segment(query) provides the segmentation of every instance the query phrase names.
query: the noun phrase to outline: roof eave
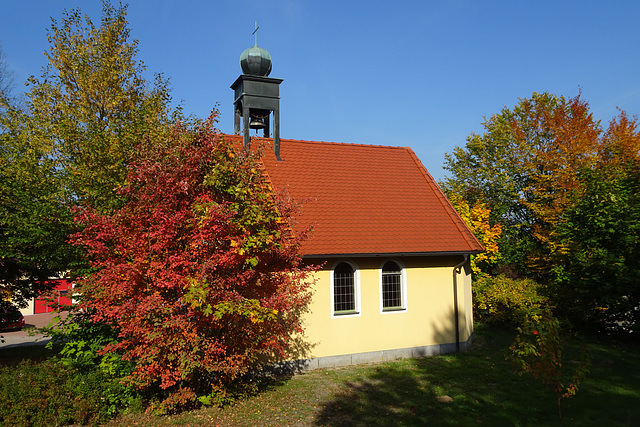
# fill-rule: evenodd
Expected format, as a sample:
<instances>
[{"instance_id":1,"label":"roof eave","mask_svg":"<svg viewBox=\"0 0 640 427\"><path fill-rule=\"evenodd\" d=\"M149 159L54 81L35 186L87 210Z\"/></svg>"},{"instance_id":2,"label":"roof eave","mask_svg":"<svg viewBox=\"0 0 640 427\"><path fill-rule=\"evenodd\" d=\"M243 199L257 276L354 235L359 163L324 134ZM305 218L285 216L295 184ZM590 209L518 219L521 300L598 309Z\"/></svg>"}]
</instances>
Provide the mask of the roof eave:
<instances>
[{"instance_id":1,"label":"roof eave","mask_svg":"<svg viewBox=\"0 0 640 427\"><path fill-rule=\"evenodd\" d=\"M343 253L337 254L333 253L329 254L303 254L302 259L319 258L348 258L381 257L401 257L424 256L443 256L466 255L474 255L484 252L480 251L464 250L466 251L453 251L431 252L404 252L382 253Z\"/></svg>"}]
</instances>

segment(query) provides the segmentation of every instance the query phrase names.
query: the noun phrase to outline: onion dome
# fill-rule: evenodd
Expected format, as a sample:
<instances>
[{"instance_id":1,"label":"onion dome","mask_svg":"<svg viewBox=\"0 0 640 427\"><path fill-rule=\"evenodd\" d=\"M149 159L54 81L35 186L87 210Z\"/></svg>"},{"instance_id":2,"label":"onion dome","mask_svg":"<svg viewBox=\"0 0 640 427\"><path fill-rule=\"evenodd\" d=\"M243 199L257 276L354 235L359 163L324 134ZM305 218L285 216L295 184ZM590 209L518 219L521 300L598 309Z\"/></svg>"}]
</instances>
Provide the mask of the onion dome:
<instances>
[{"instance_id":1,"label":"onion dome","mask_svg":"<svg viewBox=\"0 0 640 427\"><path fill-rule=\"evenodd\" d=\"M247 49L240 55L240 63L243 73L248 75L252 75L265 77L269 75L272 69L272 63L270 53L265 49L261 48L256 45L256 46Z\"/></svg>"}]
</instances>

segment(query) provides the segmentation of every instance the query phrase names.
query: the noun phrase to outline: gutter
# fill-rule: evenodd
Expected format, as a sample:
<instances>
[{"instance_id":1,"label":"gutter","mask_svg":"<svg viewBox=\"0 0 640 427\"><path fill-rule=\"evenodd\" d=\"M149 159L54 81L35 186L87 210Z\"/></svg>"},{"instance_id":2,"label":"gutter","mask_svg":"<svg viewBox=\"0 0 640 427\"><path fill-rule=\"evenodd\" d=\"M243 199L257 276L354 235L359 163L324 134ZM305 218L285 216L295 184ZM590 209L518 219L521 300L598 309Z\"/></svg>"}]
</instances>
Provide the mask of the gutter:
<instances>
[{"instance_id":1,"label":"gutter","mask_svg":"<svg viewBox=\"0 0 640 427\"><path fill-rule=\"evenodd\" d=\"M455 330L456 352L460 352L460 344L459 321L458 294L457 289L457 276L461 271L463 265L466 264L469 258L469 254L464 254L463 259L460 263L453 267L453 282L454 304L454 316Z\"/></svg>"}]
</instances>

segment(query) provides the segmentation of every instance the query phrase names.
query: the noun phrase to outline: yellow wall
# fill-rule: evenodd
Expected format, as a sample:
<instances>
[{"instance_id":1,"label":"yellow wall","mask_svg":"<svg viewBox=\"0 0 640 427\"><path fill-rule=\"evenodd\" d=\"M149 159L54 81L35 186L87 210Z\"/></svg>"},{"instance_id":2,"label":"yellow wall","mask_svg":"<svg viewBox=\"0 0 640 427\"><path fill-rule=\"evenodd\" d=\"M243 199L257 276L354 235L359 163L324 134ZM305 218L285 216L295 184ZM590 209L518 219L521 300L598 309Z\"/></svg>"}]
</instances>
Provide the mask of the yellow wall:
<instances>
[{"instance_id":1,"label":"yellow wall","mask_svg":"<svg viewBox=\"0 0 640 427\"><path fill-rule=\"evenodd\" d=\"M345 259L358 267L360 276L360 309L358 315L332 317L331 284L330 280L331 270L340 260L329 260L324 269L317 273L318 279L309 312L305 320L305 336L311 348L309 357L320 357L417 347L430 345L455 343L453 273L453 267L462 260L462 256L448 257L357 258ZM380 271L382 264L390 259L405 267L406 310L397 312L381 312L380 281ZM457 278L460 327L460 341L465 342L473 332L471 296L471 281L469 269L463 268Z\"/></svg>"}]
</instances>

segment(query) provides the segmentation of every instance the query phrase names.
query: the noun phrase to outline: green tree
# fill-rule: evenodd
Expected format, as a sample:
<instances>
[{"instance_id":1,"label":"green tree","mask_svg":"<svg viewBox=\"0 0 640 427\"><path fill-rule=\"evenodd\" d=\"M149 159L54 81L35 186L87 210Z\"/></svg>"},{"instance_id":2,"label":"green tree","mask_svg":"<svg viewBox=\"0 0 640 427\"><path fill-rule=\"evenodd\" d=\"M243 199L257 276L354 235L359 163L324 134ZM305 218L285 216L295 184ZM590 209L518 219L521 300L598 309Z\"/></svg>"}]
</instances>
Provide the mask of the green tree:
<instances>
[{"instance_id":1,"label":"green tree","mask_svg":"<svg viewBox=\"0 0 640 427\"><path fill-rule=\"evenodd\" d=\"M61 224L71 224L72 216L70 211L60 208L60 183L55 174L55 163L42 148L23 138L33 129L31 118L23 111L23 107L13 93L13 76L8 67L3 53L0 49L0 305L7 306L13 304L24 305L26 301L47 288L45 279L64 268L73 249L68 245L63 245L70 229Z\"/></svg>"},{"instance_id":2,"label":"green tree","mask_svg":"<svg viewBox=\"0 0 640 427\"><path fill-rule=\"evenodd\" d=\"M553 261L554 267L549 279L554 297L564 312L569 314L574 323L578 322L586 326L597 326L626 331L637 330L640 323L640 313L637 309L640 304L640 191L640 135L636 118L630 119L624 112L612 121L603 137L599 163L593 168L584 168L578 171L578 177L581 188L571 194L571 203L552 237L555 246L566 248Z\"/></svg>"},{"instance_id":3,"label":"green tree","mask_svg":"<svg viewBox=\"0 0 640 427\"><path fill-rule=\"evenodd\" d=\"M130 39L125 7L114 8L104 1L100 26L95 25L88 16L82 16L79 10L64 12L61 20L52 22L47 36L51 46L45 54L48 60L40 78L30 77L25 107L21 109L3 100L4 114L0 117L2 130L0 153L0 281L4 298L10 297L19 303L41 290L42 279L63 273L78 266L82 259L81 252L68 245L67 238L75 229L71 210L75 205L90 206L102 211L109 211L121 205L117 191L125 182L127 165L135 158L137 147L170 128L169 96L167 82L159 75L151 86L143 77L145 66L136 59L137 42Z\"/></svg>"},{"instance_id":4,"label":"green tree","mask_svg":"<svg viewBox=\"0 0 640 427\"><path fill-rule=\"evenodd\" d=\"M10 119L19 114L23 126L17 127L12 123L8 131L0 135L0 290L4 304L10 300L19 305L23 305L38 293L47 289L47 285L44 280L65 270L71 261L76 250L65 242L72 228L72 213L63 203L62 184L56 170L56 162L40 149L37 145L21 144L21 137L29 125L30 118L20 112L10 111Z\"/></svg>"}]
</instances>

